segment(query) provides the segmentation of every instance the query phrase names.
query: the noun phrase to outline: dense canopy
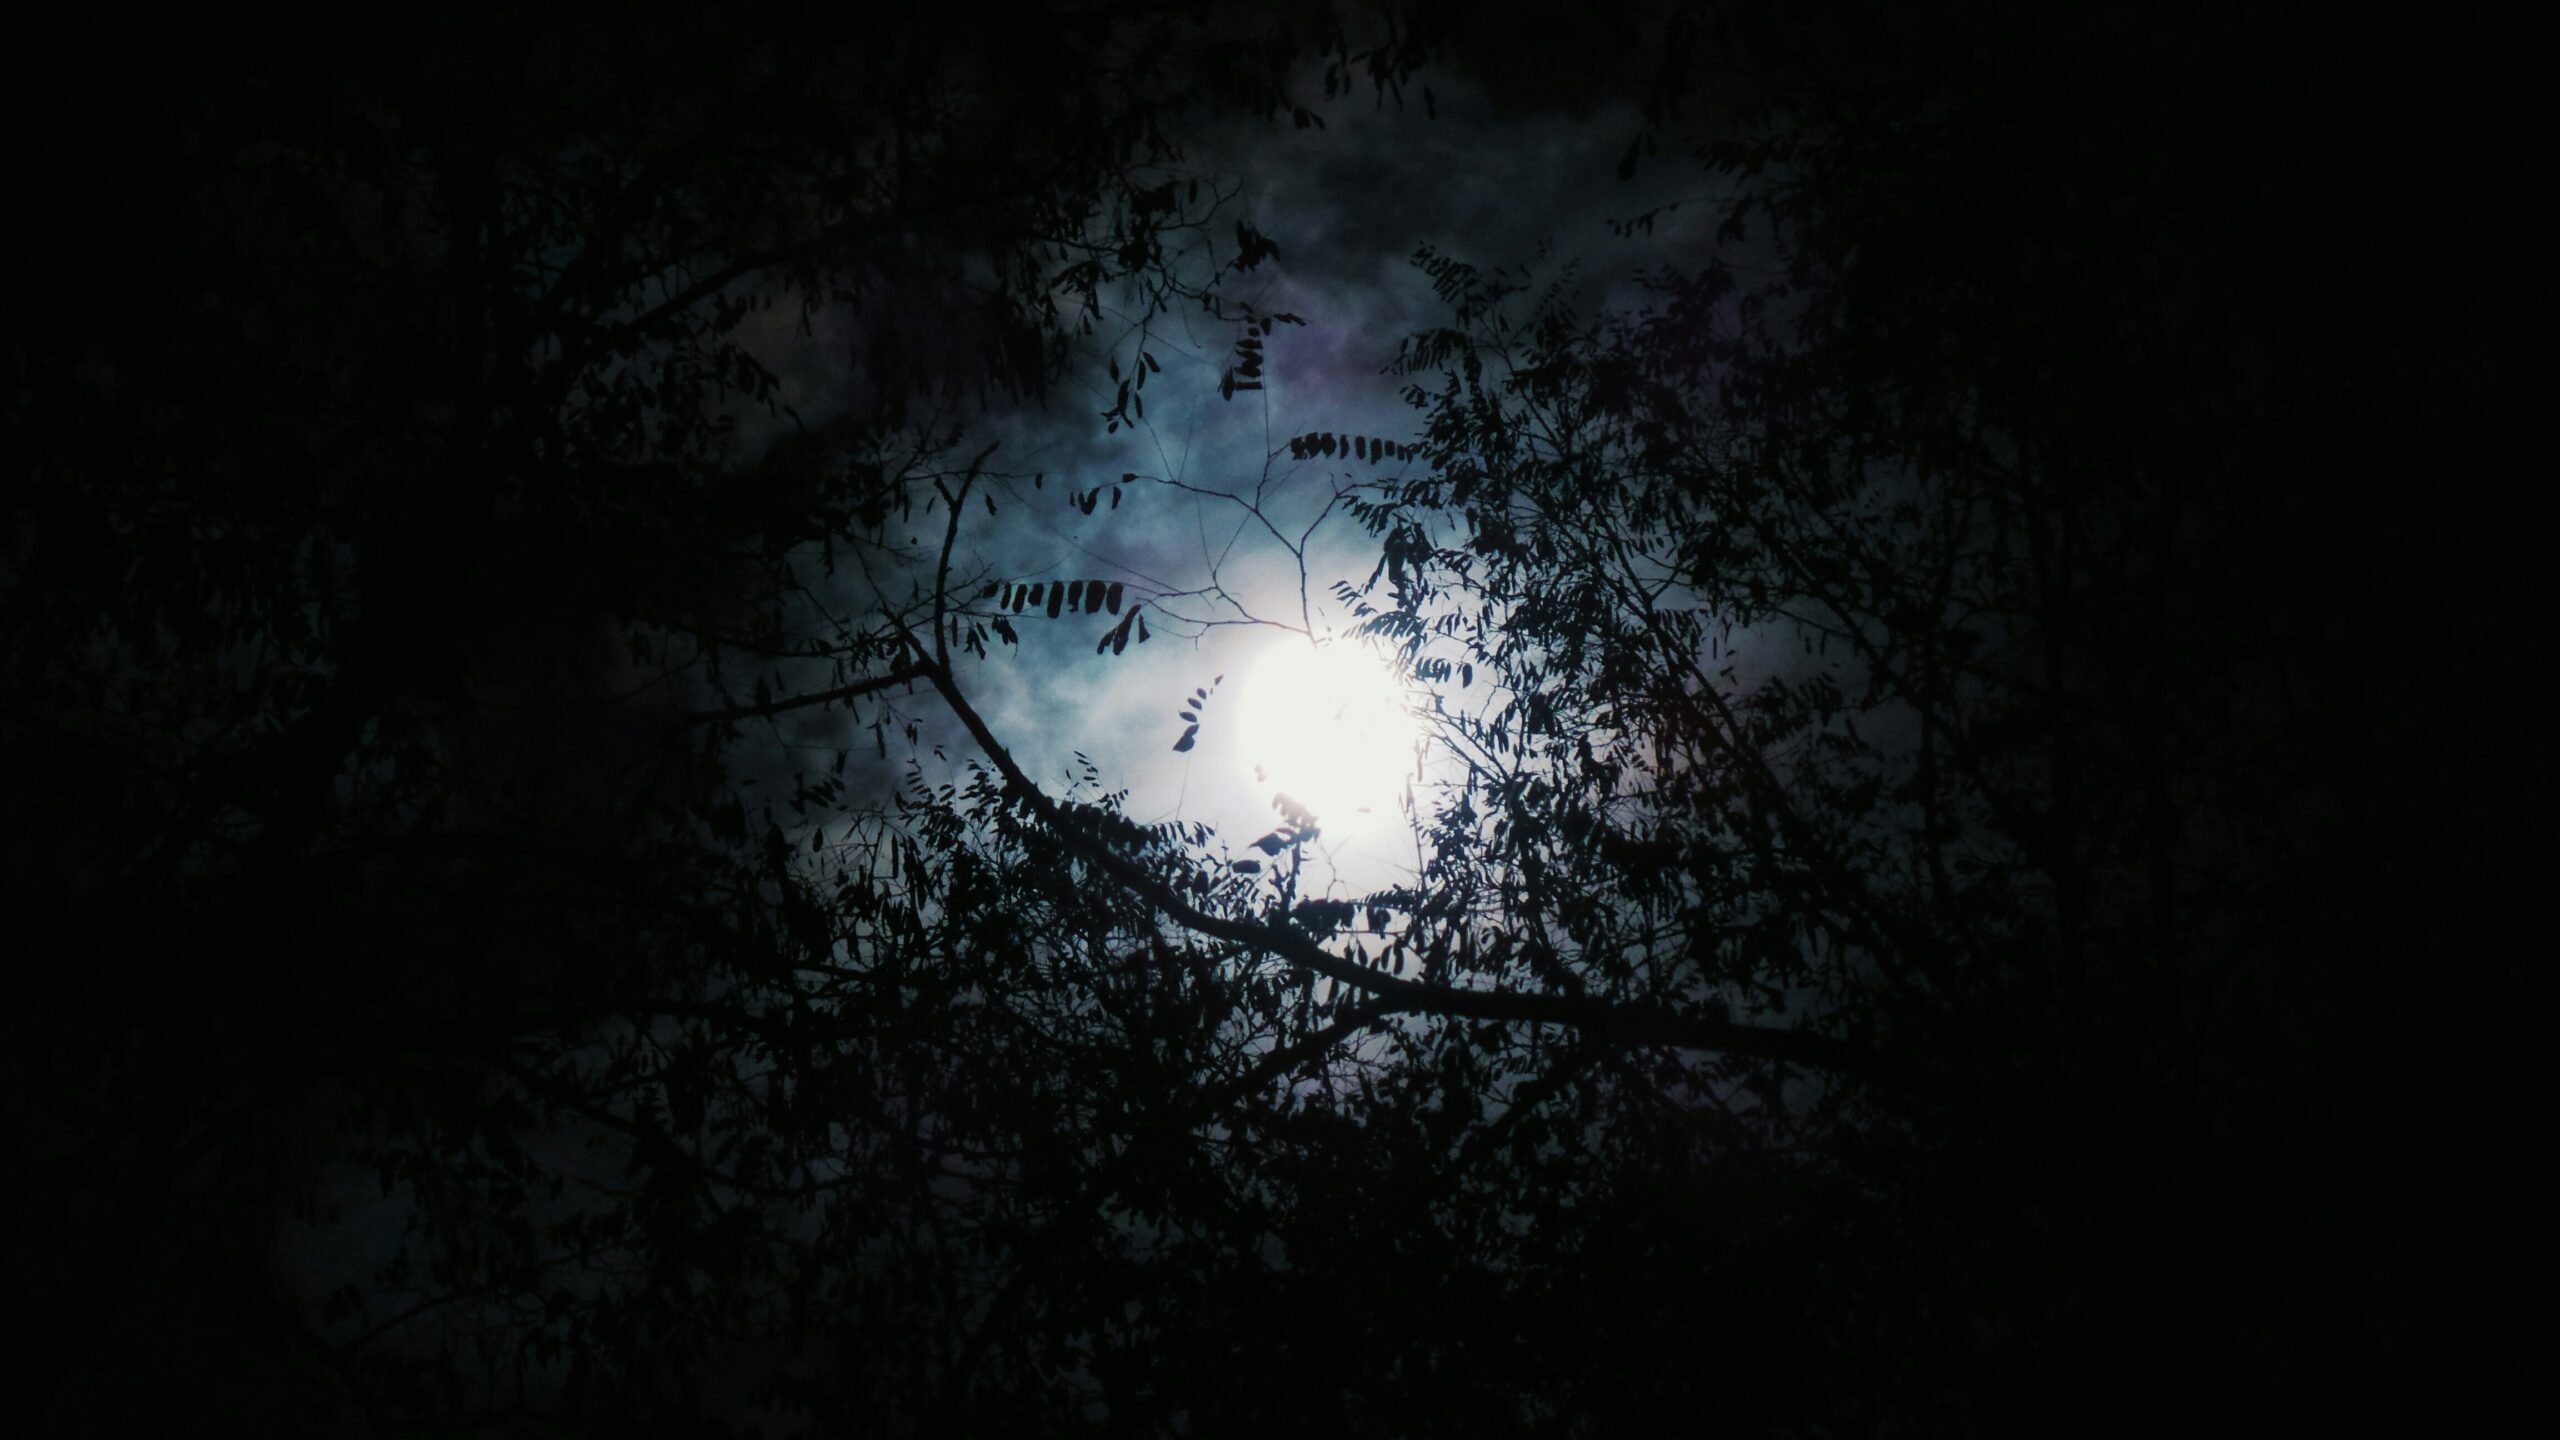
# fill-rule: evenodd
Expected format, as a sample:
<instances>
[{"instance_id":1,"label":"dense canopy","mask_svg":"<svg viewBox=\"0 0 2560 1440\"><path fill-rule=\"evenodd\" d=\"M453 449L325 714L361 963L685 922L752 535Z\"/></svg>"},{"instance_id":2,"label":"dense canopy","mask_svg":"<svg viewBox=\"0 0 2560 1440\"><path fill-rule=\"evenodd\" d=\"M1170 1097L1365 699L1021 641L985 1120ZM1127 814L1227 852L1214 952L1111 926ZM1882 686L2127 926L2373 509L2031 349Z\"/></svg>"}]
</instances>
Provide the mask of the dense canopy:
<instances>
[{"instance_id":1,"label":"dense canopy","mask_svg":"<svg viewBox=\"0 0 2560 1440\"><path fill-rule=\"evenodd\" d=\"M49 1431L1301 1434L1958 1433L2485 1411L2524 1379L2522 1341L2457 1293L2520 1258L2527 850L2501 841L2549 789L2547 723L2518 697L2550 646L2524 528L2474 497L2509 461L2518 339L2545 297L2505 208L2506 69L2445 69L2452 32L2357 33L2269 9L2168 21L2129 7L1611 4L1533 20L1476 7L1057 4L375 18L304 47L172 32L106 83L83 53L10 100L38 208L10 306L0 877L15 919L9 1236L32 1424ZM1303 798L1222 827L1148 798L1254 690L1165 651L1244 627L1370 650L1407 683L1421 741L1388 844L1354 865ZM1355 175L1461 126L1607 126L1625 209L1557 217L1568 246L1504 253L1387 187L1271 209L1283 146L1362 110ZM1391 267L1430 315L1363 363L1349 280ZM1072 703L1165 727L1070 760ZM1188 574L1177 524L1213 513L1240 535ZM1173 462L1176 410L1226 438L1214 464ZM1569 248L1611 233L1642 263L1594 276ZM1089 464L1125 433L1166 459Z\"/></svg>"}]
</instances>

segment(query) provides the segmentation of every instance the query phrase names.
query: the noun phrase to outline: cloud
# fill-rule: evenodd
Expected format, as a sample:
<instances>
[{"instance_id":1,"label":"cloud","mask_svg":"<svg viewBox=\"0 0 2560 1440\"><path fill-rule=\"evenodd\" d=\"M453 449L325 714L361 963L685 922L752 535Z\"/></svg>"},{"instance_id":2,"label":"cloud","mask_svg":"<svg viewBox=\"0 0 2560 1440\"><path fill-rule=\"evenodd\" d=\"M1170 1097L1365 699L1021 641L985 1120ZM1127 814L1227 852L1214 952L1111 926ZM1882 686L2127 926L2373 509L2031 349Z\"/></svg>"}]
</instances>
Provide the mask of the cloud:
<instances>
[{"instance_id":1,"label":"cloud","mask_svg":"<svg viewBox=\"0 0 2560 1440\"><path fill-rule=\"evenodd\" d=\"M1204 820L1240 845L1269 826L1270 816L1213 703L1193 751L1173 754L1176 701L1223 672L1230 705L1240 677L1281 625L1331 632L1347 623L1327 596L1333 581L1362 579L1375 562L1376 542L1338 510L1308 533L1342 481L1394 473L1349 459L1292 461L1285 440L1306 431L1410 437L1415 420L1389 367L1405 334L1447 318L1413 255L1427 243L1489 268L1533 262L1548 276L1579 260L1577 292L1590 302L1629 298L1632 275L1685 253L1708 206L1650 236L1620 237L1608 222L1683 199L1669 166L1620 181L1616 161L1641 120L1623 100L1565 108L1493 100L1458 76L1434 79L1436 115L1348 98L1324 107L1321 129L1226 119L1184 149L1190 162L1241 182L1236 202L1209 225L1214 237L1242 218L1279 245L1279 255L1221 281L1226 302L1301 317L1262 336L1266 388L1221 399L1217 387L1247 326L1193 309L1143 316L1106 310L1086 351L1041 401L965 408L963 454L1000 441L981 486L996 514L972 502L953 553L955 574L1021 583L1097 578L1123 582L1127 600L1147 606L1153 640L1116 656L1093 653L1108 616L1018 621L1021 641L960 665L959 679L1029 773L1054 781L1085 754L1140 818ZM785 381L795 396L842 394L847 346L799 348ZM1142 421L1112 432L1099 417L1143 351L1151 356ZM924 714L916 753L967 754L957 726ZM942 521L913 525L919 554L934 550ZM1069 498L1097 487L1104 497L1090 515ZM847 747L872 752L867 732Z\"/></svg>"}]
</instances>

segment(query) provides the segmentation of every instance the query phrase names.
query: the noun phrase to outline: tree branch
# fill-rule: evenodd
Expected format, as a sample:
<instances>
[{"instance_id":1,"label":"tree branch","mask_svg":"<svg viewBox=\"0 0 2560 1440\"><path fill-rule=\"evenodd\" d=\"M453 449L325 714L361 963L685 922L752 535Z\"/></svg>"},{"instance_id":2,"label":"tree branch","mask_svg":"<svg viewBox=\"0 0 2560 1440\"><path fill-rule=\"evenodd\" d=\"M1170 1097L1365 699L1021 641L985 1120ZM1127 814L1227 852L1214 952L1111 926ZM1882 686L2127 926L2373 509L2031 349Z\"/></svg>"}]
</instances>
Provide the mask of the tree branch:
<instances>
[{"instance_id":1,"label":"tree branch","mask_svg":"<svg viewBox=\"0 0 2560 1440\"><path fill-rule=\"evenodd\" d=\"M692 712L689 718L696 723L714 723L742 719L771 716L793 710L807 708L859 697L928 676L931 666L911 664L895 667L880 675L829 690L763 703Z\"/></svg>"},{"instance_id":2,"label":"tree branch","mask_svg":"<svg viewBox=\"0 0 2560 1440\"><path fill-rule=\"evenodd\" d=\"M918 664L1007 782L1068 849L1163 914L1195 933L1240 944L1379 999L1389 1011L1513 1023L1552 1024L1624 1045L1652 1044L1744 1055L1833 1072L1913 1083L1905 1068L1850 1042L1806 1030L1760 1026L1655 1006L1544 993L1471 989L1417 982L1375 970L1327 951L1309 936L1285 926L1222 916L1198 909L1169 884L1079 827L1026 776L957 687L948 669L935 665L911 632L904 635Z\"/></svg>"}]
</instances>

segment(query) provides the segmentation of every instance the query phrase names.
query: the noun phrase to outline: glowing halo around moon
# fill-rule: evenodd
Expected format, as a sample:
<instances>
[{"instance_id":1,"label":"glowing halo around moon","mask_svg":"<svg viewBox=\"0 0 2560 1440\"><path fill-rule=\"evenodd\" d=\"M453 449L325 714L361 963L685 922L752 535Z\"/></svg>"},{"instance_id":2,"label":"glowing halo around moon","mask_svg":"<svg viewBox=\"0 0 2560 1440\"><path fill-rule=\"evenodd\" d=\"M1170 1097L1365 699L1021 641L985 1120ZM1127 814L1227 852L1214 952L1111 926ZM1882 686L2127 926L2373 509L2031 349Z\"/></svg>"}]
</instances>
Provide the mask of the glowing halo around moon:
<instances>
[{"instance_id":1,"label":"glowing halo around moon","mask_svg":"<svg viewBox=\"0 0 2560 1440\"><path fill-rule=\"evenodd\" d=\"M1335 640L1320 647L1294 635L1269 649L1248 672L1240 697L1239 756L1265 797L1283 793L1314 813L1319 829L1336 837L1363 830L1400 813L1402 790L1414 772L1422 729L1405 682L1392 667L1355 641Z\"/></svg>"}]
</instances>

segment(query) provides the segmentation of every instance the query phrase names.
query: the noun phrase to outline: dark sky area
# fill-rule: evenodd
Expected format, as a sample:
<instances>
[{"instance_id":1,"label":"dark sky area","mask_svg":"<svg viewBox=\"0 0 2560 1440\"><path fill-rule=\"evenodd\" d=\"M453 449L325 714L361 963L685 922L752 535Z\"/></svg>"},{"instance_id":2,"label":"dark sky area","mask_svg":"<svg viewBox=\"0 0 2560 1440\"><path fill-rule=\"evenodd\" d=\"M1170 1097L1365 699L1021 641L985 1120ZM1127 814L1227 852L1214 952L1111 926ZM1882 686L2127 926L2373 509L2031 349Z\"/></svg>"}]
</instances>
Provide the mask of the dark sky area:
<instances>
[{"instance_id":1,"label":"dark sky area","mask_svg":"<svg viewBox=\"0 0 2560 1440\"><path fill-rule=\"evenodd\" d=\"M2551 622L2523 434L2551 285L2533 247L2530 46L2469 16L1964 4L1182 5L1041 0L877 14L816 6L419 12L264 34L224 18L61 41L7 98L23 241L5 308L0 864L14 992L5 1050L13 1434L1230 1436L1981 1435L2480 1425L2531 1392L2537 1026Z\"/></svg>"}]
</instances>

